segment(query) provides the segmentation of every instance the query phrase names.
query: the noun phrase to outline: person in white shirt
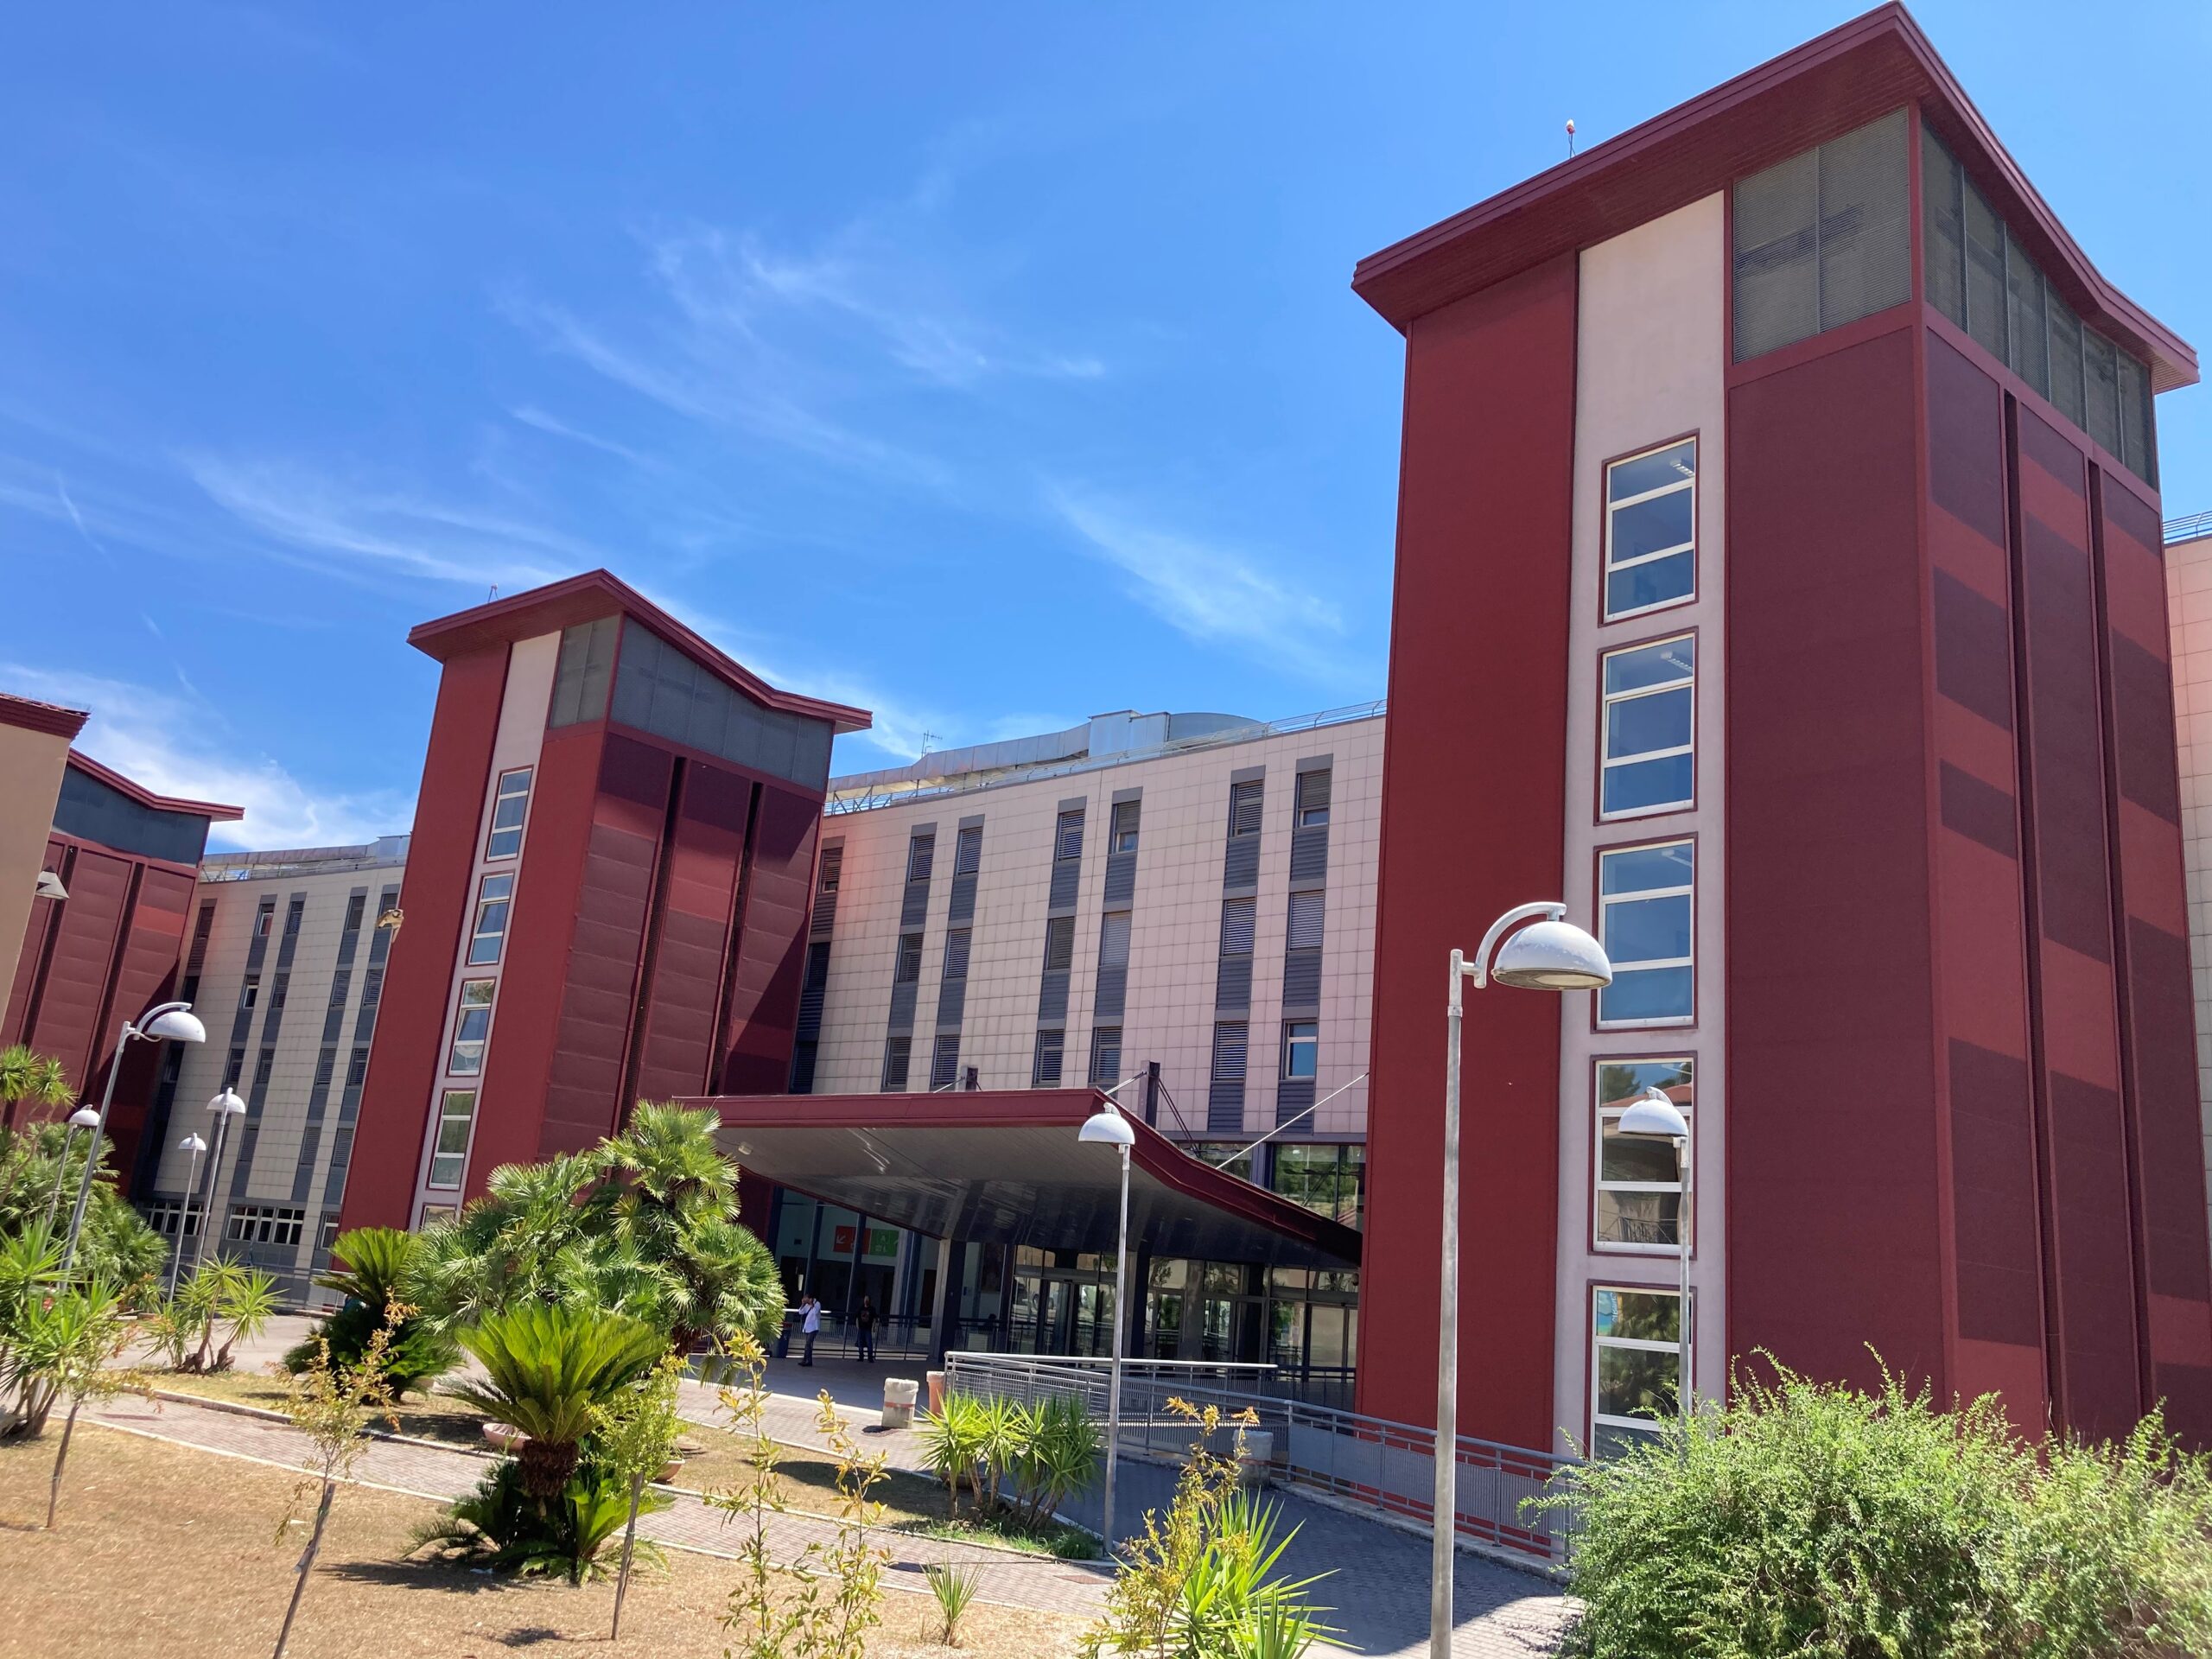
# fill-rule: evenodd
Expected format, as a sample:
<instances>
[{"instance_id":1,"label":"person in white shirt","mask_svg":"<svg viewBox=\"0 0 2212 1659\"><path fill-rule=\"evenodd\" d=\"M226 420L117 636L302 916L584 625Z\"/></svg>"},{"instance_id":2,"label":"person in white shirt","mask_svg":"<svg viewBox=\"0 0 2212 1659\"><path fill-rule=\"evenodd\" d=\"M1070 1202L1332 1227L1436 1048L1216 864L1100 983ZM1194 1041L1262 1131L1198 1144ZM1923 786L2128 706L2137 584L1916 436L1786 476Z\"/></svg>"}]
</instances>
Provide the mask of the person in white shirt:
<instances>
[{"instance_id":1,"label":"person in white shirt","mask_svg":"<svg viewBox=\"0 0 2212 1659\"><path fill-rule=\"evenodd\" d=\"M802 1328L804 1342L801 1366L811 1367L814 1363L814 1351L816 1338L821 1328L821 1308L817 1300L810 1293L803 1297L801 1306L803 1315Z\"/></svg>"}]
</instances>

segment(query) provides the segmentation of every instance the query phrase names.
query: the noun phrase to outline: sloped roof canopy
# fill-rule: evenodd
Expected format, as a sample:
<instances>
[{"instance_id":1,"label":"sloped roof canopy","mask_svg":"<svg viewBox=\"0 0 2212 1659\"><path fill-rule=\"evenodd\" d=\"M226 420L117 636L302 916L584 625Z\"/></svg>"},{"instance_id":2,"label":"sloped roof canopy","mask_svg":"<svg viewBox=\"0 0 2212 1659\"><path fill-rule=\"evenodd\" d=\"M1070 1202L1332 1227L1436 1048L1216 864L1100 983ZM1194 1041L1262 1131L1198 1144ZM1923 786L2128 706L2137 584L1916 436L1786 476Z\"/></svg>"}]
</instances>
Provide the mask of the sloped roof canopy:
<instances>
[{"instance_id":1,"label":"sloped roof canopy","mask_svg":"<svg viewBox=\"0 0 2212 1659\"><path fill-rule=\"evenodd\" d=\"M160 795L73 747L66 759L67 766L119 793L137 805L150 811L173 813L216 821L238 821L245 817L245 809L240 806Z\"/></svg>"},{"instance_id":2,"label":"sloped roof canopy","mask_svg":"<svg viewBox=\"0 0 2212 1659\"><path fill-rule=\"evenodd\" d=\"M1911 102L1920 103L1924 118L2079 315L2150 362L2156 391L2194 384L2199 377L2194 349L2105 280L2027 180L1903 5L1888 3L1359 262L1353 289L1402 333L1415 318L1529 268L1619 234Z\"/></svg>"},{"instance_id":3,"label":"sloped roof canopy","mask_svg":"<svg viewBox=\"0 0 2212 1659\"><path fill-rule=\"evenodd\" d=\"M1117 1243L1119 1164L1112 1147L1079 1142L1077 1131L1103 1099L1095 1090L1074 1090L703 1098L683 1103L715 1109L722 1117L721 1146L748 1171L810 1196L932 1236L1090 1252L1111 1252ZM1359 1265L1359 1232L1200 1162L1133 1116L1130 1237L1147 1243L1155 1255L1340 1269Z\"/></svg>"},{"instance_id":4,"label":"sloped roof canopy","mask_svg":"<svg viewBox=\"0 0 2212 1659\"><path fill-rule=\"evenodd\" d=\"M829 721L839 734L868 729L873 717L868 710L778 690L605 569L597 569L418 625L409 633L409 643L441 663L492 645L510 644L619 613L632 616L734 690L765 708Z\"/></svg>"}]
</instances>

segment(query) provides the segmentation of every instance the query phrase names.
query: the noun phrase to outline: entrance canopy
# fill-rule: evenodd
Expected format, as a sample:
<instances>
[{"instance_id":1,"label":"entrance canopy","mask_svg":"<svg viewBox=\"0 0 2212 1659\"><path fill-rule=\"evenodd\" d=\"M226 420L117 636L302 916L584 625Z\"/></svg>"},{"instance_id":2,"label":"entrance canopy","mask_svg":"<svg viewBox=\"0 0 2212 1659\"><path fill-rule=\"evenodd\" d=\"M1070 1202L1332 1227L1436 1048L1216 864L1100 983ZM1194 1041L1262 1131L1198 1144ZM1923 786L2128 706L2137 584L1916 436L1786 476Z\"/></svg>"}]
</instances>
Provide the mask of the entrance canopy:
<instances>
[{"instance_id":1,"label":"entrance canopy","mask_svg":"<svg viewBox=\"0 0 2212 1659\"><path fill-rule=\"evenodd\" d=\"M1105 1103L1097 1090L1081 1090L713 1097L684 1102L720 1113L721 1147L748 1172L829 1203L933 1236L1086 1252L1110 1252L1116 1248L1120 1171L1113 1147L1078 1142L1079 1126ZM1340 1269L1359 1266L1359 1232L1201 1162L1133 1116L1130 1237L1159 1255Z\"/></svg>"}]
</instances>

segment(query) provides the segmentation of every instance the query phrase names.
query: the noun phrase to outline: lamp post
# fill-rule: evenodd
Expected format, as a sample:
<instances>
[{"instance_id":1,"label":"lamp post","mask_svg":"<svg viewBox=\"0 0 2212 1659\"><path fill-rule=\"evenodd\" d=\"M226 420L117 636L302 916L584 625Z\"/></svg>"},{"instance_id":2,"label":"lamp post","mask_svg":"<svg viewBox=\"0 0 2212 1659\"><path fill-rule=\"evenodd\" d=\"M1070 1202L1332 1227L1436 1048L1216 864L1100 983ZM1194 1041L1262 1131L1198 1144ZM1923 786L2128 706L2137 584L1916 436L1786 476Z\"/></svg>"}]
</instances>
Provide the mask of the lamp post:
<instances>
[{"instance_id":1,"label":"lamp post","mask_svg":"<svg viewBox=\"0 0 2212 1659\"><path fill-rule=\"evenodd\" d=\"M95 1128L99 1122L99 1114L88 1107L81 1107L66 1121L64 1142L42 1229L50 1236L61 1189L65 1182L69 1156L78 1129Z\"/></svg>"},{"instance_id":2,"label":"lamp post","mask_svg":"<svg viewBox=\"0 0 2212 1659\"><path fill-rule=\"evenodd\" d=\"M1126 1292L1131 1154L1135 1138L1133 1128L1109 1095L1103 1109L1086 1118L1077 1138L1084 1143L1110 1145L1118 1150L1120 1163L1120 1194L1112 1357L1109 1373L1107 1444L1103 1485L1102 1531L1110 1556L1115 1548L1114 1522L1116 1478L1120 1425L1121 1393L1128 1315Z\"/></svg>"},{"instance_id":3,"label":"lamp post","mask_svg":"<svg viewBox=\"0 0 2212 1659\"><path fill-rule=\"evenodd\" d=\"M214 1148L211 1157L207 1197L201 1206L201 1224L194 1250L195 1268L204 1261L228 1125L232 1118L245 1115L248 1105L227 1085L209 1101L207 1110L216 1117Z\"/></svg>"},{"instance_id":4,"label":"lamp post","mask_svg":"<svg viewBox=\"0 0 2212 1659\"><path fill-rule=\"evenodd\" d=\"M175 1248L173 1252L168 1277L168 1294L173 1300L187 1237L190 1232L192 1206L197 1186L197 1169L200 1155L207 1150L207 1144L197 1133L189 1133L178 1144L178 1148L188 1151L189 1156L188 1182L181 1210Z\"/></svg>"},{"instance_id":5,"label":"lamp post","mask_svg":"<svg viewBox=\"0 0 2212 1659\"><path fill-rule=\"evenodd\" d=\"M1675 1149L1681 1192L1677 1223L1679 1266L1677 1408L1686 1433L1694 1415L1693 1371L1694 1322L1691 1308L1690 1269L1695 1218L1694 1202L1694 1165L1690 1126L1683 1113L1656 1086L1649 1086L1617 1121L1616 1134L1624 1138L1669 1141Z\"/></svg>"},{"instance_id":6,"label":"lamp post","mask_svg":"<svg viewBox=\"0 0 2212 1659\"><path fill-rule=\"evenodd\" d=\"M1456 1441L1461 1060L1464 981L1482 990L1491 980L1512 987L1561 991L1599 988L1611 982L1612 970L1604 949L1586 931L1563 920L1567 906L1555 901L1528 904L1510 909L1489 927L1471 962L1457 948L1450 952L1446 1077L1438 1399L1434 1452L1430 1652L1433 1659L1451 1659L1452 1588L1456 1524Z\"/></svg>"},{"instance_id":7,"label":"lamp post","mask_svg":"<svg viewBox=\"0 0 2212 1659\"><path fill-rule=\"evenodd\" d=\"M118 1037L93 1131L92 1147L76 1198L61 1265L61 1273L66 1280L81 1230L121 1062L130 1042L135 1039L154 1042L168 1039L196 1043L206 1041L205 1026L191 1013L190 1002L177 1001L157 1005L143 1014L137 1021L125 1020Z\"/></svg>"}]
</instances>

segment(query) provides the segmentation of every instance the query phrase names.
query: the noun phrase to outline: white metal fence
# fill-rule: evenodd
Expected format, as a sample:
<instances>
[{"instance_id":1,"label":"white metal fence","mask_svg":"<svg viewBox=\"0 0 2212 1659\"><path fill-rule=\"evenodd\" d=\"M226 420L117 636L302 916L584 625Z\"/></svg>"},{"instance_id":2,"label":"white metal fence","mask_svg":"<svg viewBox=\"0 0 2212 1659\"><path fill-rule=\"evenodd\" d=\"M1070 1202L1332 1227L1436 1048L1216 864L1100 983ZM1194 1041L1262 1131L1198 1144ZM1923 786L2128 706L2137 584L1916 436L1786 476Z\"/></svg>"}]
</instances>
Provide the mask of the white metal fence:
<instances>
[{"instance_id":1,"label":"white metal fence","mask_svg":"<svg viewBox=\"0 0 2212 1659\"><path fill-rule=\"evenodd\" d=\"M1257 1420L1251 1427L1268 1433L1270 1479L1323 1493L1386 1518L1431 1525L1433 1506L1433 1430L1288 1399L1264 1390L1266 1367L1128 1360L1123 1369L1122 1451L1166 1458L1184 1454L1196 1438L1190 1422L1167 1407L1172 1397L1198 1407L1217 1406L1226 1418L1249 1411ZM1563 1564L1570 1544L1566 1516L1556 1511L1530 1512L1523 1501L1554 1491L1557 1476L1577 1460L1464 1435L1457 1442L1455 1523L1460 1539L1540 1563ZM1109 1360L956 1353L944 1361L947 1389L1028 1402L1050 1395L1077 1396L1102 1421L1106 1414Z\"/></svg>"}]
</instances>

